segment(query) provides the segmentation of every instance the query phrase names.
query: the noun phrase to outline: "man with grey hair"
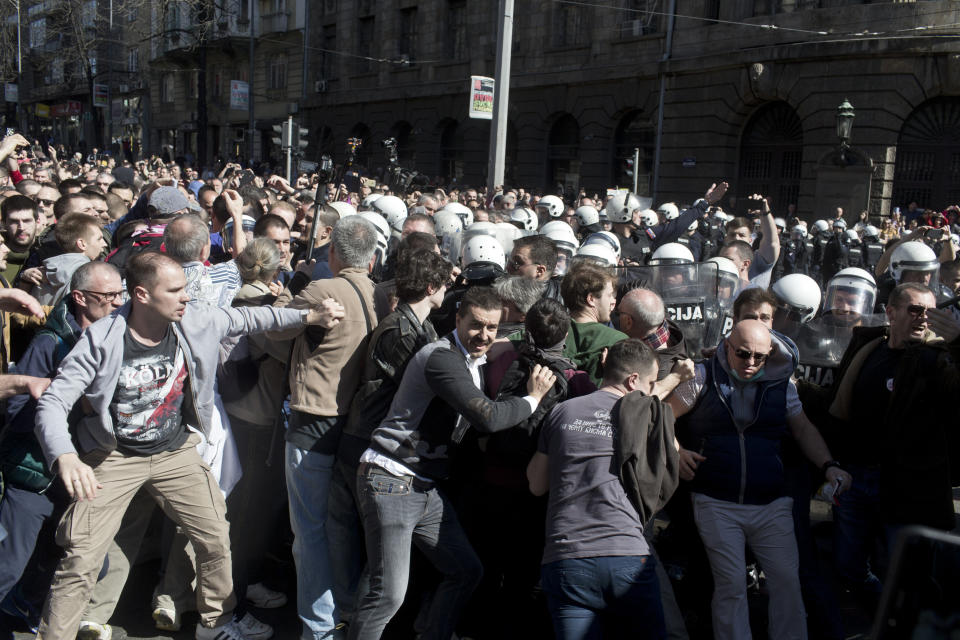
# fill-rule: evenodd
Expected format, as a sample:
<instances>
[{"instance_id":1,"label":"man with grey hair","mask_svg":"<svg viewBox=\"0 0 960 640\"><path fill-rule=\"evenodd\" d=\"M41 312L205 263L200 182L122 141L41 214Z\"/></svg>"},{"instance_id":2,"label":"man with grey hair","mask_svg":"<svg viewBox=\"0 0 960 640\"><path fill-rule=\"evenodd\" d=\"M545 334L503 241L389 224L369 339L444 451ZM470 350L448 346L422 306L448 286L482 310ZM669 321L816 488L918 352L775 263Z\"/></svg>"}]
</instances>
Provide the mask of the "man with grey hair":
<instances>
[{"instance_id":1,"label":"man with grey hair","mask_svg":"<svg viewBox=\"0 0 960 640\"><path fill-rule=\"evenodd\" d=\"M423 213L432 217L440 207L440 203L436 195L424 193L420 197L416 207L423 207Z\"/></svg>"},{"instance_id":2,"label":"man with grey hair","mask_svg":"<svg viewBox=\"0 0 960 640\"><path fill-rule=\"evenodd\" d=\"M181 264L187 279L187 293L194 299L198 299L214 306L228 307L237 291L242 287L242 279L233 260L210 266L204 265L210 255L211 247L209 231L205 222L196 214L185 214L176 218L165 227L163 237L166 254Z\"/></svg>"},{"instance_id":3,"label":"man with grey hair","mask_svg":"<svg viewBox=\"0 0 960 640\"><path fill-rule=\"evenodd\" d=\"M373 224L359 216L350 216L339 221L332 230L328 262L335 277L311 281L303 269L298 270L274 306L303 309L315 306L318 300L333 298L344 306L344 319L329 331L295 329L275 332L268 336L277 340L294 340L289 369L291 419L286 434L286 470L291 526L294 533L293 553L297 570L298 614L304 626L302 638L319 638L331 633L336 623L327 535L325 528L328 489L334 467L335 454L347 413L364 367L366 337L378 323L373 300L374 286L368 275L373 263L378 233Z\"/></svg>"},{"instance_id":4,"label":"man with grey hair","mask_svg":"<svg viewBox=\"0 0 960 640\"><path fill-rule=\"evenodd\" d=\"M498 329L498 338L507 336L522 328L527 312L544 294L548 283L523 276L504 276L494 282L493 289L500 298L503 304L503 310L501 322Z\"/></svg>"}]
</instances>

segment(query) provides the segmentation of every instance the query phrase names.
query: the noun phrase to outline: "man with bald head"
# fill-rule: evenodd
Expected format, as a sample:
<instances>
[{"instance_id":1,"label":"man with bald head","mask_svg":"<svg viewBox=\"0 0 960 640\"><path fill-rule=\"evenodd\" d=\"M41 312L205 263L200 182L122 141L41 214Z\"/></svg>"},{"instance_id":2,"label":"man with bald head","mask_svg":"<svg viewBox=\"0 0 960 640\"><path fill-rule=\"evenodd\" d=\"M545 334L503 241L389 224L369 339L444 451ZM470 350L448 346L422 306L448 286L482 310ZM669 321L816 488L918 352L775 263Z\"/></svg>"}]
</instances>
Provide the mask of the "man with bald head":
<instances>
[{"instance_id":1,"label":"man with bald head","mask_svg":"<svg viewBox=\"0 0 960 640\"><path fill-rule=\"evenodd\" d=\"M681 384L668 400L678 417L677 435L681 445L681 478L689 482L696 524L707 551L715 583L712 605L713 630L717 640L751 637L745 579L745 547L748 543L764 568L769 587L769 637L776 640L807 638L806 619L799 579L797 546L793 532L792 499L788 496L781 457L781 441L789 431L806 457L823 471L826 479L839 495L851 486L850 476L838 466L816 428L805 415L791 376L799 361L796 347L756 319L738 321L711 359L697 366L694 378Z\"/></svg>"}]
</instances>

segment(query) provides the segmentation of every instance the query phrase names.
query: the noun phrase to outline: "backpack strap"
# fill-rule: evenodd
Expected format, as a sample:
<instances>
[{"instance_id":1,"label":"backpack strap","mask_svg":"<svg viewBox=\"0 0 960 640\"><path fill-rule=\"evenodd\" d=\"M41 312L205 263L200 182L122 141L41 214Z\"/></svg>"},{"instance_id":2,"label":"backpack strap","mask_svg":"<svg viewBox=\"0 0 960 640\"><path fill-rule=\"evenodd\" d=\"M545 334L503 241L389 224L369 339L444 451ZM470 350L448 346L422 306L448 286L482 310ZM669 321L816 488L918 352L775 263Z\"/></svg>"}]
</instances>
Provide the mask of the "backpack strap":
<instances>
[{"instance_id":1,"label":"backpack strap","mask_svg":"<svg viewBox=\"0 0 960 640\"><path fill-rule=\"evenodd\" d=\"M359 299L364 316L368 333L372 332L373 328L372 323L367 306L362 294L357 285L347 278L343 276L336 276L344 279L345 281L349 283L356 293Z\"/></svg>"}]
</instances>

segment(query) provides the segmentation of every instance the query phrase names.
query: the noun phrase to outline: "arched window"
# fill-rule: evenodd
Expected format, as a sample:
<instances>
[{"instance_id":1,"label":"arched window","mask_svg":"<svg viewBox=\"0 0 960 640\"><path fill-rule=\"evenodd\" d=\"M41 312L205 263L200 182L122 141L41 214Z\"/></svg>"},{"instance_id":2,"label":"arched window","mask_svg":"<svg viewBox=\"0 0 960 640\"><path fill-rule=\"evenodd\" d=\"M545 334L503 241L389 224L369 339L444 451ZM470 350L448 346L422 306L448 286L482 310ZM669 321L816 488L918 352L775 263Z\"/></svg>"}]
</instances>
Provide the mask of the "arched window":
<instances>
[{"instance_id":1,"label":"arched window","mask_svg":"<svg viewBox=\"0 0 960 640\"><path fill-rule=\"evenodd\" d=\"M639 148L639 167L632 169L638 172L638 195L650 196L650 184L652 176L655 145L655 127L650 115L637 111L632 111L621 119L615 131L614 140L612 172L612 185L622 188L632 188L633 176L627 174L629 167L627 163L633 159L635 148Z\"/></svg>"},{"instance_id":2,"label":"arched window","mask_svg":"<svg viewBox=\"0 0 960 640\"><path fill-rule=\"evenodd\" d=\"M936 98L921 105L906 119L901 130L897 148L892 205L905 209L909 203L916 202L922 208L942 209L960 201L960 98Z\"/></svg>"},{"instance_id":3,"label":"arched window","mask_svg":"<svg viewBox=\"0 0 960 640\"><path fill-rule=\"evenodd\" d=\"M737 186L738 200L742 202L751 194L758 193L772 198L772 208L785 211L790 204L796 204L799 196L803 142L802 124L794 109L785 102L777 102L762 106L751 118L743 134L740 155L740 174Z\"/></svg>"},{"instance_id":4,"label":"arched window","mask_svg":"<svg viewBox=\"0 0 960 640\"><path fill-rule=\"evenodd\" d=\"M407 121L398 121L390 128L390 137L396 138L398 145L398 161L401 167L410 169L415 168L416 160L416 151L414 142L411 138L412 126Z\"/></svg>"},{"instance_id":5,"label":"arched window","mask_svg":"<svg viewBox=\"0 0 960 640\"><path fill-rule=\"evenodd\" d=\"M547 158L547 182L546 187L552 194L559 186L564 186L567 191L572 187L578 187L580 170L579 149L580 128L575 118L569 114L564 114L556 120L550 130L548 139Z\"/></svg>"}]
</instances>

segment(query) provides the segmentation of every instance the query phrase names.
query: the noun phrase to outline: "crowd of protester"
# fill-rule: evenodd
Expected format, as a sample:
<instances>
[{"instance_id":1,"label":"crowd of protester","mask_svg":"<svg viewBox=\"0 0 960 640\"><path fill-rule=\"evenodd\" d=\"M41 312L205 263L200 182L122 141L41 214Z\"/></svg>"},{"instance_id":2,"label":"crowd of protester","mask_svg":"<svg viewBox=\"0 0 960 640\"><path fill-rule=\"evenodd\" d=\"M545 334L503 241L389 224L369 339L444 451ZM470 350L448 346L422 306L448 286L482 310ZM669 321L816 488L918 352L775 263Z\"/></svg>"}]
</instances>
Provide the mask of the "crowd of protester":
<instances>
[{"instance_id":1,"label":"crowd of protester","mask_svg":"<svg viewBox=\"0 0 960 640\"><path fill-rule=\"evenodd\" d=\"M374 179L303 175L293 180L227 163L217 173L153 159L134 163L41 150L16 133L0 141L0 295L5 423L0 440L0 610L45 638L111 639L111 617L158 509L168 530L151 608L157 629L174 632L196 610L196 639L266 639L275 633L255 612L285 606L289 596L270 580L271 554L290 527L301 638L635 638L751 638L748 579L763 576L770 638L846 638L834 589L849 590L871 616L879 601L891 540L904 525L956 528L951 491L960 477L957 434L949 403L926 402L960 393L959 207L937 212L911 204L875 225L864 211L853 221L839 207L811 223L759 193L735 200L725 183L711 185L693 204L653 202L621 190L570 198L509 188L421 187L398 192ZM833 567L824 567L809 528L813 493L833 504ZM836 346L828 380L802 374L812 355ZM677 291L701 305L677 307Z\"/></svg>"}]
</instances>

